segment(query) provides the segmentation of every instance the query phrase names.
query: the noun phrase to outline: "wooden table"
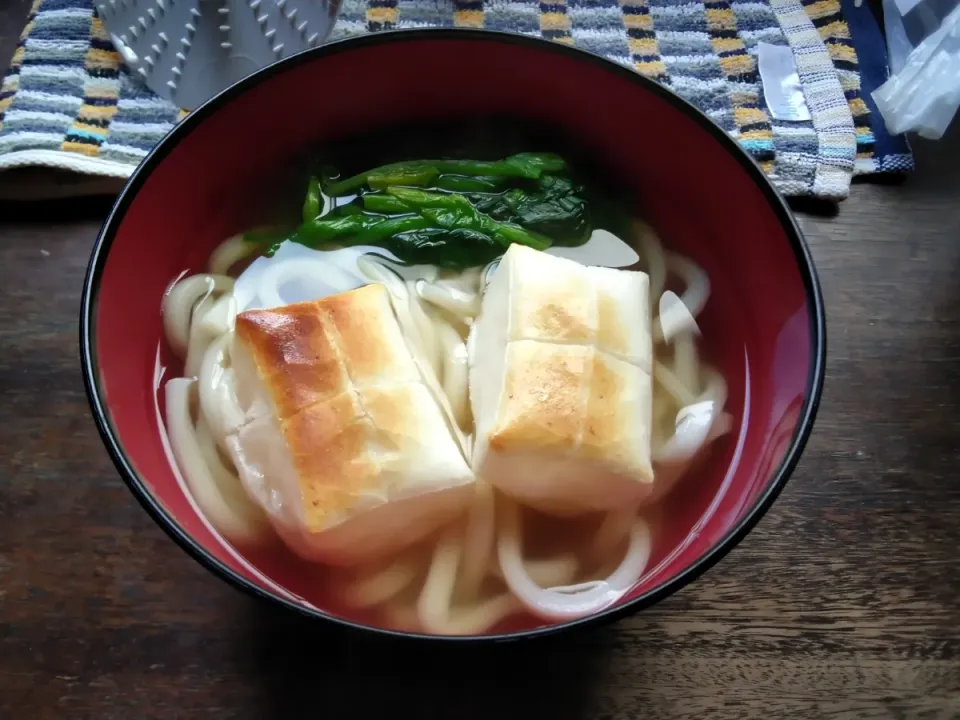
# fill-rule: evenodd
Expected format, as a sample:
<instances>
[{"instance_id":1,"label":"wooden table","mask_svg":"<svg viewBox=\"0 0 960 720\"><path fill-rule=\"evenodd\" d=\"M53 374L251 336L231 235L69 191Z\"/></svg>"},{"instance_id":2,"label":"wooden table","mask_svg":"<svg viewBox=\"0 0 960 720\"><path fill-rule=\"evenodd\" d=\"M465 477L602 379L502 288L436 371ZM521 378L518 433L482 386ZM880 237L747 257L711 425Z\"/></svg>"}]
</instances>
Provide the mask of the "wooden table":
<instances>
[{"instance_id":1,"label":"wooden table","mask_svg":"<svg viewBox=\"0 0 960 720\"><path fill-rule=\"evenodd\" d=\"M700 581L647 612L597 632L535 643L480 650L428 649L348 638L254 602L199 568L149 520L118 477L94 429L79 373L77 326L81 285L88 256L108 201L0 207L0 718L17 720L171 718L381 718L407 710L419 718L641 718L960 719L960 158L960 131L947 142L916 144L920 171L904 186L858 185L835 217L800 215L823 280L829 331L828 379L817 426L799 469L776 505L746 541Z\"/></svg>"},{"instance_id":2,"label":"wooden table","mask_svg":"<svg viewBox=\"0 0 960 720\"><path fill-rule=\"evenodd\" d=\"M948 144L918 144L919 172L903 187L858 186L835 218L800 216L818 264L827 304L830 342L827 385L816 428L800 467L777 504L745 542L696 584L639 616L595 633L533 644L464 652L445 648L426 650L343 637L249 600L203 570L174 545L143 512L116 474L93 427L78 368L77 319L82 276L107 202L62 205L63 220L50 220L50 207L6 206L0 209L0 463L0 718L254 718L321 717L375 717L405 707L421 718L943 718L960 718L960 420L960 169L949 159L960 157L960 132Z\"/></svg>"}]
</instances>

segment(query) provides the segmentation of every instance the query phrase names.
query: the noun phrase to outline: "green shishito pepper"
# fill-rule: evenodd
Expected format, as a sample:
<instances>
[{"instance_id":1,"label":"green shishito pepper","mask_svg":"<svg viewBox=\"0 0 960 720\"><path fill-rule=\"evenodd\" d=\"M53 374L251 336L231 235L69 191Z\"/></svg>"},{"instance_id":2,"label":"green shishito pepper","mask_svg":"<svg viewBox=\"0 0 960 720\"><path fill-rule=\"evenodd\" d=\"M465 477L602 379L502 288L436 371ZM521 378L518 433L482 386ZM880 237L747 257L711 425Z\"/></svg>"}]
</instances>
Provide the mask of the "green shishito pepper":
<instances>
[{"instance_id":1,"label":"green shishito pepper","mask_svg":"<svg viewBox=\"0 0 960 720\"><path fill-rule=\"evenodd\" d=\"M393 186L410 186L425 187L442 175L489 177L511 177L538 180L543 173L556 173L566 171L567 165L563 158L554 153L520 153L499 161L453 160L424 160L393 163L328 184L326 191L329 196L336 197L358 192L366 186L375 189L382 189Z\"/></svg>"}]
</instances>

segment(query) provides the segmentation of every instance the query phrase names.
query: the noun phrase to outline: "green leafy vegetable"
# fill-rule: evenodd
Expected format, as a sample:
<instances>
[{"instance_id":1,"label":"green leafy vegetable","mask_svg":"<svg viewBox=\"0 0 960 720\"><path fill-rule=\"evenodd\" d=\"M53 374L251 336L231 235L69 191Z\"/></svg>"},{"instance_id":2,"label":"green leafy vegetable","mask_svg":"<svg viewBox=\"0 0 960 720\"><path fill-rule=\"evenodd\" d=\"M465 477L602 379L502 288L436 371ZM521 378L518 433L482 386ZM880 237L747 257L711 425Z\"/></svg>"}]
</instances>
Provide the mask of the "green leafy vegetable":
<instances>
[{"instance_id":1,"label":"green leafy vegetable","mask_svg":"<svg viewBox=\"0 0 960 720\"><path fill-rule=\"evenodd\" d=\"M424 230L433 226L428 219L417 215L405 215L388 217L380 216L366 216L368 223L366 227L353 238L351 244L366 245L378 245L388 240L395 235L418 230Z\"/></svg>"},{"instance_id":2,"label":"green leafy vegetable","mask_svg":"<svg viewBox=\"0 0 960 720\"><path fill-rule=\"evenodd\" d=\"M366 181L369 186L374 189L385 189L391 186L428 186L439 174L439 169L429 166L418 166L410 164L410 166L387 169L374 170L367 174Z\"/></svg>"},{"instance_id":3,"label":"green leafy vegetable","mask_svg":"<svg viewBox=\"0 0 960 720\"><path fill-rule=\"evenodd\" d=\"M434 229L452 230L461 229L482 233L499 241L503 249L514 241L541 250L549 248L550 239L511 223L499 222L478 212L463 196L439 196L454 204L443 206L431 205L429 200L414 213L390 216L363 213L359 214L342 215L335 212L301 225L290 239L314 247L333 242L343 244L344 236L350 235L349 244L376 244L395 235L417 230Z\"/></svg>"},{"instance_id":4,"label":"green leafy vegetable","mask_svg":"<svg viewBox=\"0 0 960 720\"><path fill-rule=\"evenodd\" d=\"M395 235L385 246L405 262L412 264L428 264L451 269L459 269L484 265L499 257L503 252L503 247L500 242L483 233L472 230L460 228L451 230L435 228Z\"/></svg>"},{"instance_id":5,"label":"green leafy vegetable","mask_svg":"<svg viewBox=\"0 0 960 720\"><path fill-rule=\"evenodd\" d=\"M470 176L451 174L445 174L440 176L433 182L432 187L449 191L463 193L495 193L503 189L506 178L493 176Z\"/></svg>"},{"instance_id":6,"label":"green leafy vegetable","mask_svg":"<svg viewBox=\"0 0 960 720\"><path fill-rule=\"evenodd\" d=\"M505 248L514 242L526 245L539 250L544 250L551 246L551 239L512 223L498 221L478 211L465 196L457 194L428 193L424 191L405 188L389 188L387 192L410 206L418 209L420 214L435 223L437 227L444 229L466 229L484 233L500 241Z\"/></svg>"},{"instance_id":7,"label":"green leafy vegetable","mask_svg":"<svg viewBox=\"0 0 960 720\"><path fill-rule=\"evenodd\" d=\"M553 153L520 153L499 161L449 160L411 161L388 164L329 184L326 189L328 195L335 197L358 192L366 185L376 189L381 189L390 185L426 186L441 174L449 174L469 176L499 176L525 178L536 180L545 172L563 172L568 167L562 157Z\"/></svg>"},{"instance_id":8,"label":"green leafy vegetable","mask_svg":"<svg viewBox=\"0 0 960 720\"><path fill-rule=\"evenodd\" d=\"M389 214L396 214L409 213L411 210L409 206L401 200L390 195L375 193L370 193L362 195L362 202L365 209L371 212Z\"/></svg>"},{"instance_id":9,"label":"green leafy vegetable","mask_svg":"<svg viewBox=\"0 0 960 720\"><path fill-rule=\"evenodd\" d=\"M296 231L291 239L304 244L315 247L327 242L333 241L347 234L353 234L362 231L366 224L366 216L362 214L341 214L334 212L322 217L303 223Z\"/></svg>"},{"instance_id":10,"label":"green leafy vegetable","mask_svg":"<svg viewBox=\"0 0 960 720\"><path fill-rule=\"evenodd\" d=\"M374 244L395 234L428 228L430 223L419 215L387 216L362 213L340 214L339 208L326 216L301 225L290 239L312 247L318 247L333 243L341 245Z\"/></svg>"},{"instance_id":11,"label":"green leafy vegetable","mask_svg":"<svg viewBox=\"0 0 960 720\"><path fill-rule=\"evenodd\" d=\"M391 196L399 200L408 207L421 208L472 209L473 207L468 199L463 195L451 193L432 193L416 189L400 187L390 187L385 191Z\"/></svg>"},{"instance_id":12,"label":"green leafy vegetable","mask_svg":"<svg viewBox=\"0 0 960 720\"><path fill-rule=\"evenodd\" d=\"M511 189L497 195L470 196L478 210L497 220L511 222L549 237L558 245L580 245L588 239L591 229L587 203L583 195L584 189L569 178L555 175L544 175L539 179L537 190L529 191L518 188Z\"/></svg>"},{"instance_id":13,"label":"green leafy vegetable","mask_svg":"<svg viewBox=\"0 0 960 720\"><path fill-rule=\"evenodd\" d=\"M363 215L364 209L358 204L353 202L337 206L335 213L341 215Z\"/></svg>"},{"instance_id":14,"label":"green leafy vegetable","mask_svg":"<svg viewBox=\"0 0 960 720\"><path fill-rule=\"evenodd\" d=\"M322 199L320 181L317 177L313 176L308 181L307 190L303 206L302 215L303 222L308 222L318 217L322 208Z\"/></svg>"},{"instance_id":15,"label":"green leafy vegetable","mask_svg":"<svg viewBox=\"0 0 960 720\"><path fill-rule=\"evenodd\" d=\"M280 236L315 248L355 245L374 245L388 249L405 262L459 268L483 265L499 256L514 242L543 251L555 243L570 245L585 242L591 229L589 208L584 188L568 176L568 166L561 156L551 153L519 153L498 161L458 160L416 160L389 164L340 180L333 180L336 171L325 168L320 179L311 177L303 205L302 224L293 232ZM342 201L321 217L325 195ZM274 235L261 239L271 252L279 242Z\"/></svg>"},{"instance_id":16,"label":"green leafy vegetable","mask_svg":"<svg viewBox=\"0 0 960 720\"><path fill-rule=\"evenodd\" d=\"M503 163L514 169L516 173L490 173L494 174L505 174L510 175L515 174L522 177L538 180L543 173L559 173L567 170L567 163L558 155L554 153L521 153L508 157Z\"/></svg>"}]
</instances>

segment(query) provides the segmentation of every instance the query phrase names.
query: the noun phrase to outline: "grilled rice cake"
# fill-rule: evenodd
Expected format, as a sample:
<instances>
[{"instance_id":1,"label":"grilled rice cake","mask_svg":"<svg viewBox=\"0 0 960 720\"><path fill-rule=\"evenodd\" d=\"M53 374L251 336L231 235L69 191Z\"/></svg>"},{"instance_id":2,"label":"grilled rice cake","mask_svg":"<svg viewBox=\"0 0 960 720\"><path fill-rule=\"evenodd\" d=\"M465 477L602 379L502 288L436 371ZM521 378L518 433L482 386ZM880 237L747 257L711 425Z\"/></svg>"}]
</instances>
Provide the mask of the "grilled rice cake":
<instances>
[{"instance_id":1,"label":"grilled rice cake","mask_svg":"<svg viewBox=\"0 0 960 720\"><path fill-rule=\"evenodd\" d=\"M651 463L652 344L648 277L645 273L584 266L571 260L552 256L515 244L504 255L486 291L476 325L469 391L477 430L472 463L476 473L519 501L550 513L564 515L617 508L641 501L653 491L654 476Z\"/></svg>"},{"instance_id":2,"label":"grilled rice cake","mask_svg":"<svg viewBox=\"0 0 960 720\"><path fill-rule=\"evenodd\" d=\"M233 355L240 403L246 418L244 426L227 441L248 492L264 507L282 537L303 557L338 564L350 564L374 559L420 539L460 511L471 495L474 477L444 415L417 369L383 285L374 284L323 299L269 310L248 311L237 316Z\"/></svg>"}]
</instances>

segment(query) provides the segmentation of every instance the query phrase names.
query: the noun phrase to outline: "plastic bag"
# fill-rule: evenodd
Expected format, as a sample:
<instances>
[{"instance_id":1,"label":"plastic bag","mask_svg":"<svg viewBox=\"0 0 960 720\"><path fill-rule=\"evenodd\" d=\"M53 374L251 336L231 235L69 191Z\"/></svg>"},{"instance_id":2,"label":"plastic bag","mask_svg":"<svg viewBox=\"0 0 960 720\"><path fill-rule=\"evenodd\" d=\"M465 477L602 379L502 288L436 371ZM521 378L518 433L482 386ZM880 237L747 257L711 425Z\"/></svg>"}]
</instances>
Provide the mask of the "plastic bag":
<instances>
[{"instance_id":1,"label":"plastic bag","mask_svg":"<svg viewBox=\"0 0 960 720\"><path fill-rule=\"evenodd\" d=\"M957 0L883 0L883 4L891 77L871 94L889 131L895 135L912 130L929 139L940 139L960 105L960 5Z\"/></svg>"}]
</instances>

